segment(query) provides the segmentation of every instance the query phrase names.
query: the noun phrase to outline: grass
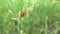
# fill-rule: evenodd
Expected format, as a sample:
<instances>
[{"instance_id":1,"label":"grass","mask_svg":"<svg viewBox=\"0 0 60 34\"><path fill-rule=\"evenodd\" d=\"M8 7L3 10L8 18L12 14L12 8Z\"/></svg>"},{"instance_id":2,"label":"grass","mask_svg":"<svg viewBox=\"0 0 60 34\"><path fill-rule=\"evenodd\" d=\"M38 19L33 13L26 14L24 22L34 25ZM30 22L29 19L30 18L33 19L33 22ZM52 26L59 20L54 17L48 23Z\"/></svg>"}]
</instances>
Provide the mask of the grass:
<instances>
[{"instance_id":1,"label":"grass","mask_svg":"<svg viewBox=\"0 0 60 34\"><path fill-rule=\"evenodd\" d=\"M60 5L60 0L0 0L0 34L60 34L60 14L59 16L60 12L60 7L59 9ZM19 11L21 14L22 9L23 10L26 12L25 16L21 17L21 15L19 14L18 16ZM17 16L18 20L14 20L11 18L16 18Z\"/></svg>"}]
</instances>

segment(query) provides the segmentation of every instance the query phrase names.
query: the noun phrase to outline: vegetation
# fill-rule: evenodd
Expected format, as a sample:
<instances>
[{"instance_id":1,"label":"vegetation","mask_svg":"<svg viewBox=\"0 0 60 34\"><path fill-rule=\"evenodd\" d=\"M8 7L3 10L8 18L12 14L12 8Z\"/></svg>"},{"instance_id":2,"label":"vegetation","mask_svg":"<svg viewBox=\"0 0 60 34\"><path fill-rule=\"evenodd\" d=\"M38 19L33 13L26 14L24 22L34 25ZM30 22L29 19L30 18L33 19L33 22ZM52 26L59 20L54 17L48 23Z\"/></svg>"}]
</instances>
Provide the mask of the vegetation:
<instances>
[{"instance_id":1,"label":"vegetation","mask_svg":"<svg viewBox=\"0 0 60 34\"><path fill-rule=\"evenodd\" d=\"M60 0L0 0L0 34L60 34ZM21 14L22 10L25 11L25 14L22 18Z\"/></svg>"}]
</instances>

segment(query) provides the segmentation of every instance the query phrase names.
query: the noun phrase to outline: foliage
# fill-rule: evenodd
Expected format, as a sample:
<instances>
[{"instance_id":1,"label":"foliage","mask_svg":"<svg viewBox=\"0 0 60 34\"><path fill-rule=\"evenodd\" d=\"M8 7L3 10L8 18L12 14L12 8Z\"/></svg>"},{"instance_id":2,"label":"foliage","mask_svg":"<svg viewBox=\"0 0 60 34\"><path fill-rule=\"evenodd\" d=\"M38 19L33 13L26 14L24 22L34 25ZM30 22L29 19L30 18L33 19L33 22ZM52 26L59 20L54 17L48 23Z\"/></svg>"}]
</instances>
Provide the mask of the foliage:
<instances>
[{"instance_id":1,"label":"foliage","mask_svg":"<svg viewBox=\"0 0 60 34\"><path fill-rule=\"evenodd\" d=\"M59 31L60 33L60 14L59 16L60 12L60 7L59 9L60 5L60 0L0 0L0 34L60 34ZM20 14L23 9L26 13L25 16L21 17L21 15L17 13L19 13L20 11ZM12 18L18 18L15 20L16 19L13 20Z\"/></svg>"}]
</instances>

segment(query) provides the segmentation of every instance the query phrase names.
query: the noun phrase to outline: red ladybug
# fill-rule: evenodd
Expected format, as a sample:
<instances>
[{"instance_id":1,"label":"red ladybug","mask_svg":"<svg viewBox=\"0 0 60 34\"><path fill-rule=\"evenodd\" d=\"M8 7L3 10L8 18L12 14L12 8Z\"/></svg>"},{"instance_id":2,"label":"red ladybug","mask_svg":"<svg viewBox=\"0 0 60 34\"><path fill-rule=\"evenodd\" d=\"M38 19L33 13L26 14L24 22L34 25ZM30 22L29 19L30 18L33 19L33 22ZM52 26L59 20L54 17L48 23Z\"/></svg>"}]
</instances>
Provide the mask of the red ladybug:
<instances>
[{"instance_id":1,"label":"red ladybug","mask_svg":"<svg viewBox=\"0 0 60 34\"><path fill-rule=\"evenodd\" d=\"M22 11L21 13L21 17L23 17L25 15L25 11Z\"/></svg>"}]
</instances>

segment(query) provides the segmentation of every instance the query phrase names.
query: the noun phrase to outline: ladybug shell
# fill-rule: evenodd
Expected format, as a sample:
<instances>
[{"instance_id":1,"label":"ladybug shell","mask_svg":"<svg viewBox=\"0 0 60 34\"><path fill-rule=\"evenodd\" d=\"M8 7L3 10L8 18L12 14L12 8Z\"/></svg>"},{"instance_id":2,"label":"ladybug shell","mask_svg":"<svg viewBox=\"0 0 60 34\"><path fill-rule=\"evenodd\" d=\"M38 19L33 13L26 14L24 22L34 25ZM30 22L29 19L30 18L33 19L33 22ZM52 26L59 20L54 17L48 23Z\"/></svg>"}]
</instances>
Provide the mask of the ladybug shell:
<instances>
[{"instance_id":1,"label":"ladybug shell","mask_svg":"<svg viewBox=\"0 0 60 34\"><path fill-rule=\"evenodd\" d=\"M21 14L22 18L25 14L25 11L22 11Z\"/></svg>"}]
</instances>

